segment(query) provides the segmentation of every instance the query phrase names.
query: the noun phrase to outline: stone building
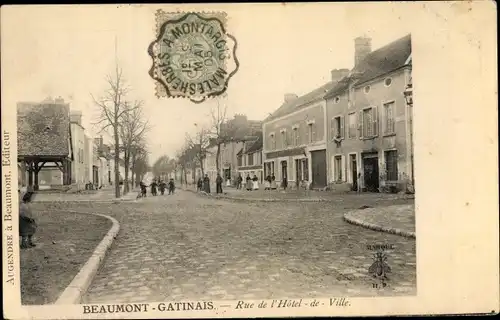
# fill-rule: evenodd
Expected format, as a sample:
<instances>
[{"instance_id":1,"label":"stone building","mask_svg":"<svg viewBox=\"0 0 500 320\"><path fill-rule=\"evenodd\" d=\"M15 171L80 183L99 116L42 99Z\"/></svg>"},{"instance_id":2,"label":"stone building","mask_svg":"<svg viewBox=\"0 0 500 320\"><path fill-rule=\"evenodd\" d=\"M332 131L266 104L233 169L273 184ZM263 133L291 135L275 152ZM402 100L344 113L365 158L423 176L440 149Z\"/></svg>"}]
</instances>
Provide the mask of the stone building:
<instances>
[{"instance_id":1,"label":"stone building","mask_svg":"<svg viewBox=\"0 0 500 320\"><path fill-rule=\"evenodd\" d=\"M328 130L327 153L329 170L328 181L333 189L338 188L372 191L381 191L385 189L399 190L404 189L413 176L412 107L407 104L403 93L411 78L411 36L408 35L374 51L371 50L371 39L360 37L355 39L355 65L325 96L327 108Z\"/></svg>"},{"instance_id":2,"label":"stone building","mask_svg":"<svg viewBox=\"0 0 500 320\"><path fill-rule=\"evenodd\" d=\"M285 94L283 104L273 113L263 121L263 147L264 175L274 174L279 183L286 179L290 188L295 188L303 181L308 180L314 188L323 188L327 186L328 169L326 155L327 140L326 113L326 103L323 96L336 85L345 70L332 70L331 75L331 81L312 91L300 97L294 94Z\"/></svg>"}]
</instances>

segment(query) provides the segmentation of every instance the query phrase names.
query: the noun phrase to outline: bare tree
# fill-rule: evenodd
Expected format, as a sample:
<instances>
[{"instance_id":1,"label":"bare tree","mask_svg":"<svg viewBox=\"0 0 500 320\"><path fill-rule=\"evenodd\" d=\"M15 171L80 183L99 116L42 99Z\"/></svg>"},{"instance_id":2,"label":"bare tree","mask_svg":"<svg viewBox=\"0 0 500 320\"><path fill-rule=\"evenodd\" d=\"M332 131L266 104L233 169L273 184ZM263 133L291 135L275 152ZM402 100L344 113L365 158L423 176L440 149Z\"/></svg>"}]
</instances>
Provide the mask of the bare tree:
<instances>
[{"instance_id":1,"label":"bare tree","mask_svg":"<svg viewBox=\"0 0 500 320\"><path fill-rule=\"evenodd\" d=\"M130 151L131 165L131 181L132 185L137 187L143 176L148 170L148 154L145 142L141 140L137 143L133 145Z\"/></svg>"},{"instance_id":2,"label":"bare tree","mask_svg":"<svg viewBox=\"0 0 500 320\"><path fill-rule=\"evenodd\" d=\"M217 148L216 151L216 167L217 173L221 172L220 164L221 156L221 145L227 142L228 137L224 129L224 125L226 121L227 105L221 106L219 100L217 100L217 106L211 109L211 118L212 120L210 133L213 139L215 139L215 143Z\"/></svg>"},{"instance_id":3,"label":"bare tree","mask_svg":"<svg viewBox=\"0 0 500 320\"><path fill-rule=\"evenodd\" d=\"M108 88L100 98L96 98L91 94L94 103L99 109L100 113L98 118L94 125L101 128L100 132L107 131L108 128L112 128L114 143L114 153L115 197L120 198L120 187L119 183L120 177L119 169L120 151L119 134L120 120L124 113L132 111L124 104L125 98L129 90L125 82L122 69L116 64L114 74L106 76L106 80Z\"/></svg>"},{"instance_id":4,"label":"bare tree","mask_svg":"<svg viewBox=\"0 0 500 320\"><path fill-rule=\"evenodd\" d=\"M183 161L187 163L192 162L194 166L199 165L203 176L204 174L204 166L203 162L206 157L207 153L207 147L209 146L211 139L211 131L205 128L201 127L196 133L194 137L192 137L186 134L186 145L183 151L188 151L189 156L185 155L185 159L190 161ZM195 124L197 128L199 127Z\"/></svg>"},{"instance_id":5,"label":"bare tree","mask_svg":"<svg viewBox=\"0 0 500 320\"><path fill-rule=\"evenodd\" d=\"M144 119L142 107L143 103L142 101L134 101L133 104L126 102L124 103L125 107L125 111L119 120L119 132L121 143L121 149L124 155L125 174L124 181L124 195L129 191L129 171L133 149L137 148L144 139L146 134L149 129L149 125L148 121Z\"/></svg>"}]
</instances>

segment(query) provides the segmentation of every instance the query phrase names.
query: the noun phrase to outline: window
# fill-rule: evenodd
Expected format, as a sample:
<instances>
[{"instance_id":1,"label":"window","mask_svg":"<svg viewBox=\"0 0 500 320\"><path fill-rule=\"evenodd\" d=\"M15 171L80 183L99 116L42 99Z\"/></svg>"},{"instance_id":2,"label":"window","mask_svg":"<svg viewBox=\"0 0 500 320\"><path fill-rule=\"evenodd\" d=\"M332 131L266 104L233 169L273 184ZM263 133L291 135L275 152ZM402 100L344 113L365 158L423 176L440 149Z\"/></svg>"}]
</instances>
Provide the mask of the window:
<instances>
[{"instance_id":1,"label":"window","mask_svg":"<svg viewBox=\"0 0 500 320\"><path fill-rule=\"evenodd\" d=\"M270 136L270 149L272 150L276 149L276 143L275 136L276 135L272 134Z\"/></svg>"},{"instance_id":2,"label":"window","mask_svg":"<svg viewBox=\"0 0 500 320\"><path fill-rule=\"evenodd\" d=\"M371 88L369 85L368 85L364 87L364 91L366 95L367 94L370 92Z\"/></svg>"},{"instance_id":3,"label":"window","mask_svg":"<svg viewBox=\"0 0 500 320\"><path fill-rule=\"evenodd\" d=\"M364 109L360 112L360 125L359 129L360 133L360 138L372 138L378 136L378 114L377 107L372 107Z\"/></svg>"},{"instance_id":4,"label":"window","mask_svg":"<svg viewBox=\"0 0 500 320\"><path fill-rule=\"evenodd\" d=\"M385 154L387 178L387 181L397 181L398 179L398 168L397 161L398 157L397 150L392 150L390 151L386 151Z\"/></svg>"},{"instance_id":5,"label":"window","mask_svg":"<svg viewBox=\"0 0 500 320\"><path fill-rule=\"evenodd\" d=\"M283 130L279 133L281 133L281 136L282 148L287 148L288 144L287 138L286 131Z\"/></svg>"},{"instance_id":6,"label":"window","mask_svg":"<svg viewBox=\"0 0 500 320\"><path fill-rule=\"evenodd\" d=\"M334 157L334 167L335 173L334 180L337 181L342 181L342 156L340 155Z\"/></svg>"},{"instance_id":7,"label":"window","mask_svg":"<svg viewBox=\"0 0 500 320\"><path fill-rule=\"evenodd\" d=\"M307 142L309 143L313 143L315 140L315 130L314 123L309 123L307 128L308 136Z\"/></svg>"},{"instance_id":8,"label":"window","mask_svg":"<svg viewBox=\"0 0 500 320\"><path fill-rule=\"evenodd\" d=\"M392 84L392 78L387 78L384 80L384 84L387 88L388 87Z\"/></svg>"},{"instance_id":9,"label":"window","mask_svg":"<svg viewBox=\"0 0 500 320\"><path fill-rule=\"evenodd\" d=\"M344 117L342 116L338 116L334 118L333 118L331 122L331 130L332 140L336 139L340 139L344 138Z\"/></svg>"},{"instance_id":10,"label":"window","mask_svg":"<svg viewBox=\"0 0 500 320\"><path fill-rule=\"evenodd\" d=\"M355 113L352 113L348 115L348 137L351 138L356 138L357 123L356 115Z\"/></svg>"},{"instance_id":11,"label":"window","mask_svg":"<svg viewBox=\"0 0 500 320\"><path fill-rule=\"evenodd\" d=\"M248 166L252 166L254 163L254 153L250 153L249 155L248 153Z\"/></svg>"},{"instance_id":12,"label":"window","mask_svg":"<svg viewBox=\"0 0 500 320\"><path fill-rule=\"evenodd\" d=\"M240 166L241 168L242 164L242 156L238 156L237 158L237 162L238 166Z\"/></svg>"},{"instance_id":13,"label":"window","mask_svg":"<svg viewBox=\"0 0 500 320\"><path fill-rule=\"evenodd\" d=\"M300 140L298 127L294 127L292 133L292 143L296 146L300 145Z\"/></svg>"},{"instance_id":14,"label":"window","mask_svg":"<svg viewBox=\"0 0 500 320\"><path fill-rule=\"evenodd\" d=\"M384 104L384 134L386 135L395 133L395 129L394 106L395 106L394 102L392 102Z\"/></svg>"}]
</instances>

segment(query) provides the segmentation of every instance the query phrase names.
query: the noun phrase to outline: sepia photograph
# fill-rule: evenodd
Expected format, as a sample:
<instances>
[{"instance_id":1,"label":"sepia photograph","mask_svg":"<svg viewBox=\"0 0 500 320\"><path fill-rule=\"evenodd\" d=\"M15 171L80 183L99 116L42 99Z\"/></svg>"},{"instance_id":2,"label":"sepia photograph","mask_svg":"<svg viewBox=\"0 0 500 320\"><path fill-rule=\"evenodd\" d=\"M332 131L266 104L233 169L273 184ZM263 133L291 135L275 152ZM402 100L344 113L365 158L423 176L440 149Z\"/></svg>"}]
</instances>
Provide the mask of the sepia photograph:
<instances>
[{"instance_id":1,"label":"sepia photograph","mask_svg":"<svg viewBox=\"0 0 500 320\"><path fill-rule=\"evenodd\" d=\"M421 131L415 129L414 115L421 106L418 77L413 77L415 48L414 26L400 17L412 12L392 3L365 4L383 16L360 11L359 5L325 3L318 7L306 4L240 5L182 10L174 6L112 5L35 6L2 8L2 19L15 32L2 30L2 48L11 47L2 58L2 66L15 74L16 81L8 82L8 102L2 98L2 121L15 131L3 131L2 166L5 190L2 201L9 214L3 216L9 243L5 247L4 287L18 286L21 307L79 305L81 317L143 317L152 312L208 312L206 316L221 316L223 312L271 309L291 315L300 308L350 308L354 298L416 298L420 291L417 273L417 239L426 236L426 227L415 228L422 172L415 149Z\"/></svg>"}]
</instances>

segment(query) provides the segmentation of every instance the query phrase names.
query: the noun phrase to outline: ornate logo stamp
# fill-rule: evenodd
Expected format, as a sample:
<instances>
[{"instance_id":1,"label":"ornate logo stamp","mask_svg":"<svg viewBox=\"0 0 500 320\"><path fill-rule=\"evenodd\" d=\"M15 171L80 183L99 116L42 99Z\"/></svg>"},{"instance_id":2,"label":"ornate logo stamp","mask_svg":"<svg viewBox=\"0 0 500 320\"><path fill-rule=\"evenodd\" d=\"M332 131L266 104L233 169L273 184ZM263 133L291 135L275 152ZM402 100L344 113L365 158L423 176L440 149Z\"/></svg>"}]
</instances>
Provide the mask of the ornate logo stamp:
<instances>
[{"instance_id":1,"label":"ornate logo stamp","mask_svg":"<svg viewBox=\"0 0 500 320\"><path fill-rule=\"evenodd\" d=\"M175 97L187 98L194 102L199 103L208 98L223 94L227 89L229 79L238 71L239 63L235 54L237 44L235 38L227 33L225 27L227 14L218 12L212 13L166 13L159 9L156 14L157 30L157 39L150 44L148 52L153 60L153 65L149 72L150 76L156 81L156 97Z\"/></svg>"},{"instance_id":2,"label":"ornate logo stamp","mask_svg":"<svg viewBox=\"0 0 500 320\"><path fill-rule=\"evenodd\" d=\"M387 281L389 280L388 274L392 273L392 270L387 261L388 257L387 250L394 250L394 245L390 244L388 245L370 245L366 248L371 251L375 251L373 255L373 262L369 268L368 271L371 276L378 281L372 284L374 288L384 288L388 285Z\"/></svg>"}]
</instances>

